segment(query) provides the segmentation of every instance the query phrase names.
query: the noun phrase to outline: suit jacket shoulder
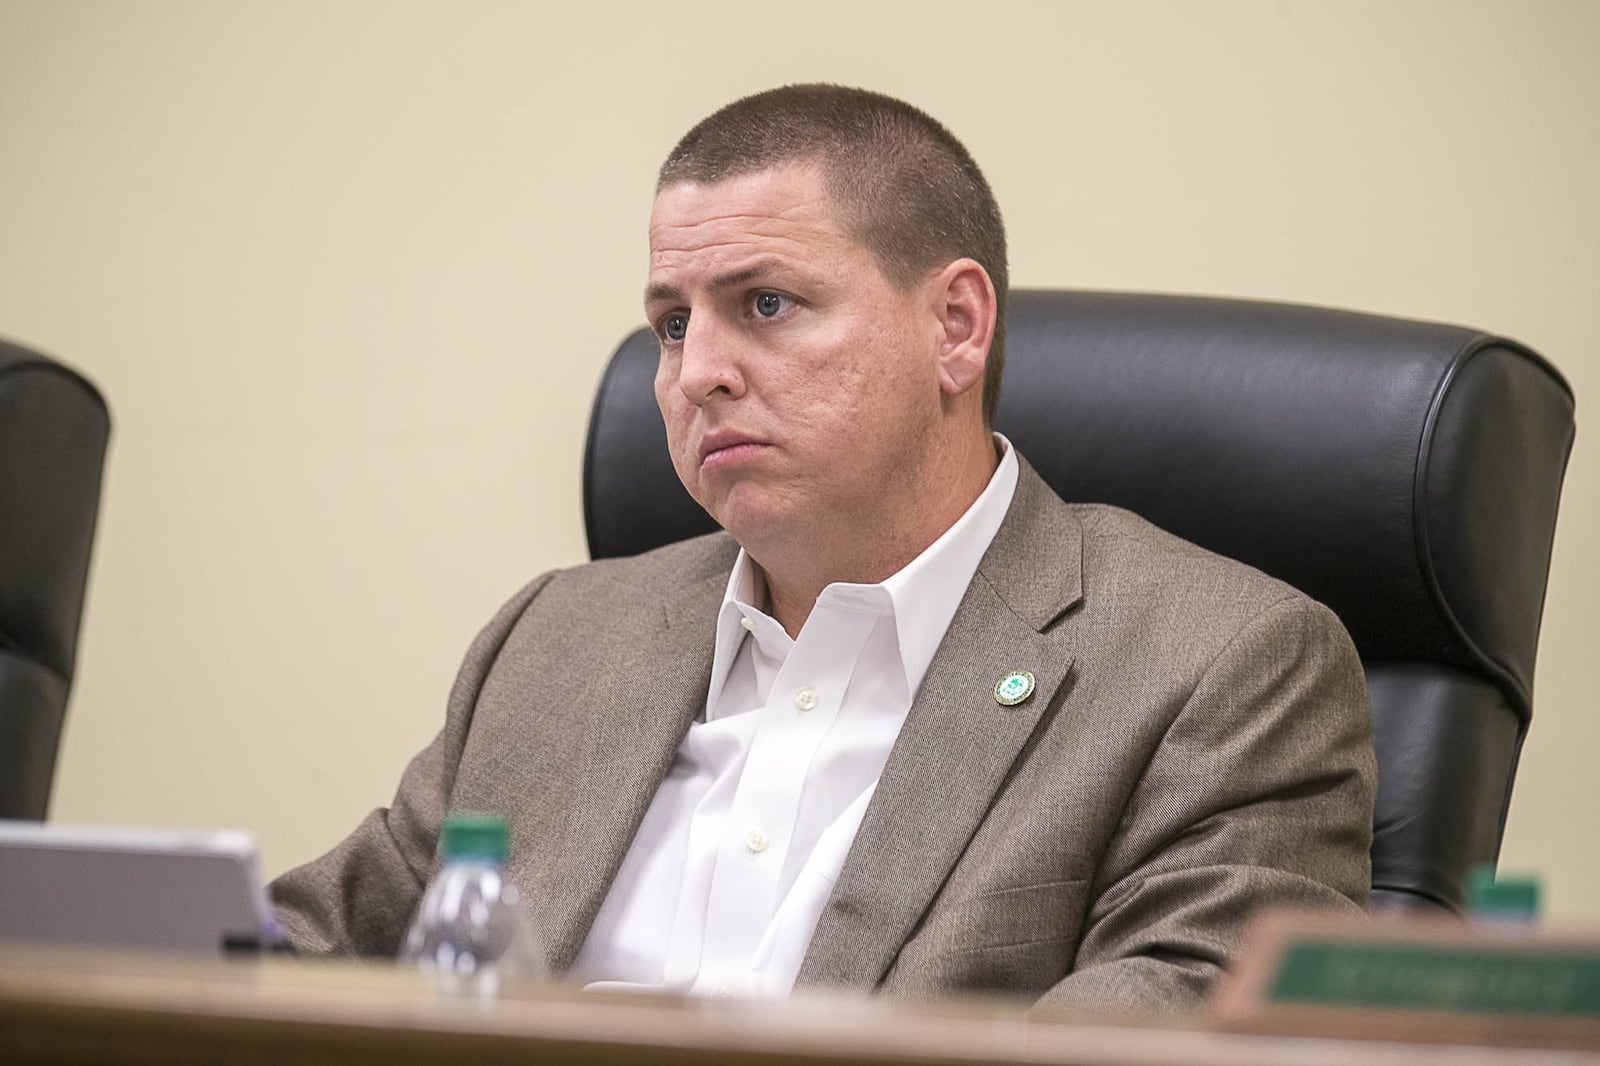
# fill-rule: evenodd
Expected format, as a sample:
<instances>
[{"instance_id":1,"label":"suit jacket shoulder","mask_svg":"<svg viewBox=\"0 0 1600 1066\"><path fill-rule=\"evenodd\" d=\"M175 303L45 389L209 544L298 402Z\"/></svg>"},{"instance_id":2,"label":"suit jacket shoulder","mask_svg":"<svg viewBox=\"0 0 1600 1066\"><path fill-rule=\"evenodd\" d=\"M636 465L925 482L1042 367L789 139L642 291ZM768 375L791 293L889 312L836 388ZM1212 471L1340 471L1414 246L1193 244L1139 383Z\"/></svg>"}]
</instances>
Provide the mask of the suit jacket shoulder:
<instances>
[{"instance_id":1,"label":"suit jacket shoulder","mask_svg":"<svg viewBox=\"0 0 1600 1066\"><path fill-rule=\"evenodd\" d=\"M485 627L467 652L449 697L444 725L433 741L408 764L390 806L375 810L331 852L276 879L270 893L287 932L300 949L391 956L436 864L434 848L445 812L455 809L495 811L509 817L512 837L511 876L521 885L556 969L571 962L627 842L706 690L714 635L712 621L738 546L724 534L713 534L626 559L603 560L542 575L521 588Z\"/></svg>"}]
</instances>

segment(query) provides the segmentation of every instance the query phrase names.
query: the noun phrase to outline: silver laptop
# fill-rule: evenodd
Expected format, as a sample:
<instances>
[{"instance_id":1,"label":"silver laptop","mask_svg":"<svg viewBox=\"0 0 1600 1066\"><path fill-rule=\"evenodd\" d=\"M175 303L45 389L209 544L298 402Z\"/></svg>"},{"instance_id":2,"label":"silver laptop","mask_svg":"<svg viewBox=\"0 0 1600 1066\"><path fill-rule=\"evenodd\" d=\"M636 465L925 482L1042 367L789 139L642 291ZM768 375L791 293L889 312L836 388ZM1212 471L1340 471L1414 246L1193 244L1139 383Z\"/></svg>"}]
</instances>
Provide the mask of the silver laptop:
<instances>
[{"instance_id":1,"label":"silver laptop","mask_svg":"<svg viewBox=\"0 0 1600 1066\"><path fill-rule=\"evenodd\" d=\"M255 842L249 833L230 831L137 830L62 826L0 820L0 940L171 950L217 954L227 947L248 948L268 945L274 938L271 914L261 880Z\"/></svg>"}]
</instances>

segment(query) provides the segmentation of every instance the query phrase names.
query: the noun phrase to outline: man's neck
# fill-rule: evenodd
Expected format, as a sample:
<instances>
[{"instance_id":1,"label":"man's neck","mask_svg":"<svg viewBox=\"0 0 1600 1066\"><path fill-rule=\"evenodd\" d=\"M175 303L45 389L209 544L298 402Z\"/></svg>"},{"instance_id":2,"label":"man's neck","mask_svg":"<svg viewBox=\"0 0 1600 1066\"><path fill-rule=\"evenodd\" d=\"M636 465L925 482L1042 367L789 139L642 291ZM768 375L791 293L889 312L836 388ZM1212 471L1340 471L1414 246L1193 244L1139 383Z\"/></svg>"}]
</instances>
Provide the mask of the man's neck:
<instances>
[{"instance_id":1,"label":"man's neck","mask_svg":"<svg viewBox=\"0 0 1600 1066\"><path fill-rule=\"evenodd\" d=\"M987 487L999 462L999 447L985 431L984 442L949 469L965 470L965 474L932 486L919 507L907 510L908 519L897 529L888 529L879 523L833 523L825 533L809 535L787 545L759 553L745 546L764 579L768 612L792 638L797 638L819 596L828 585L836 583L878 584L910 564L961 518Z\"/></svg>"}]
</instances>

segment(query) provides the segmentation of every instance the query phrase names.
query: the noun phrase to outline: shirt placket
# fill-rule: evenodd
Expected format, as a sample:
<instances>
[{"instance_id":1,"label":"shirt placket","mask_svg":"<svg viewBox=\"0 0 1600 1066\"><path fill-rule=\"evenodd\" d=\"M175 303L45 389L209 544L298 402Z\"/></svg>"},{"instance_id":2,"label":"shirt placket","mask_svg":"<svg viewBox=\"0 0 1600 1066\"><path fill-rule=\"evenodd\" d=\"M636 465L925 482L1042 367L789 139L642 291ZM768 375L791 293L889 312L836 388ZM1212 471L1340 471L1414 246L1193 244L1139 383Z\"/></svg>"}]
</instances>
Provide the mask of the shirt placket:
<instances>
[{"instance_id":1,"label":"shirt placket","mask_svg":"<svg viewBox=\"0 0 1600 1066\"><path fill-rule=\"evenodd\" d=\"M820 601L774 680L750 746L715 861L706 923L703 967L696 984L697 990L738 995L750 991L749 963L779 905L780 882L812 759L839 713L841 701L877 615L854 609L829 608Z\"/></svg>"}]
</instances>

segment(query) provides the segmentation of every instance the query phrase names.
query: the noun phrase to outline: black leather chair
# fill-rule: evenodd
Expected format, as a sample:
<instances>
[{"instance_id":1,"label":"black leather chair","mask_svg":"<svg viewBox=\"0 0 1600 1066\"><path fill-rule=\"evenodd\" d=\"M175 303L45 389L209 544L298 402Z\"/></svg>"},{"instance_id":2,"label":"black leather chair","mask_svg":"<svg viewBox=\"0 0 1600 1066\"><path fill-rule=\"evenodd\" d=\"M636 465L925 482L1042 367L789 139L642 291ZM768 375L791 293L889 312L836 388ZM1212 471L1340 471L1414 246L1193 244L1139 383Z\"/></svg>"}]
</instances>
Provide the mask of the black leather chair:
<instances>
[{"instance_id":1,"label":"black leather chair","mask_svg":"<svg viewBox=\"0 0 1600 1066\"><path fill-rule=\"evenodd\" d=\"M79 627L100 492L102 468L110 427L106 405L97 390L79 375L37 352L0 340L0 817L43 820L47 810L58 745L74 668Z\"/></svg>"},{"instance_id":2,"label":"black leather chair","mask_svg":"<svg viewBox=\"0 0 1600 1066\"><path fill-rule=\"evenodd\" d=\"M1007 319L1007 369L996 424L1064 499L1123 506L1186 538L1287 580L1333 608L1350 631L1367 667L1380 772L1373 854L1374 906L1461 907L1468 869L1497 856L1521 743L1531 715L1531 683L1560 488L1574 433L1574 396L1558 371L1521 344L1464 328L1303 306L1146 294L1017 291ZM584 472L584 501L590 550L595 557L627 555L716 528L680 487L671 468L651 390L657 346L643 329L623 341L603 378L592 413Z\"/></svg>"}]
</instances>

